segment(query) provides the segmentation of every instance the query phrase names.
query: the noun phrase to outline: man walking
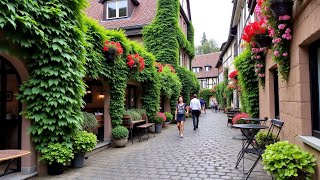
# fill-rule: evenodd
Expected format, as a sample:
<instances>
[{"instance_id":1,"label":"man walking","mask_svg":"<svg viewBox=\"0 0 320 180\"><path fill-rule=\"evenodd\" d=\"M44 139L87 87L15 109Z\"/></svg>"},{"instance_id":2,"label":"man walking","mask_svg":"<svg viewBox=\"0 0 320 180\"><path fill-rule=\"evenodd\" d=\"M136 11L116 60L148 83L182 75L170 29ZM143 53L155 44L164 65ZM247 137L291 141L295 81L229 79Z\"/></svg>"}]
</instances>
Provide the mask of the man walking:
<instances>
[{"instance_id":1,"label":"man walking","mask_svg":"<svg viewBox=\"0 0 320 180\"><path fill-rule=\"evenodd\" d=\"M197 98L197 95L195 94L194 93L193 98L190 103L190 107L192 111L192 116L194 129L195 131L198 127L199 122L199 118L201 111L201 106L200 102Z\"/></svg>"}]
</instances>

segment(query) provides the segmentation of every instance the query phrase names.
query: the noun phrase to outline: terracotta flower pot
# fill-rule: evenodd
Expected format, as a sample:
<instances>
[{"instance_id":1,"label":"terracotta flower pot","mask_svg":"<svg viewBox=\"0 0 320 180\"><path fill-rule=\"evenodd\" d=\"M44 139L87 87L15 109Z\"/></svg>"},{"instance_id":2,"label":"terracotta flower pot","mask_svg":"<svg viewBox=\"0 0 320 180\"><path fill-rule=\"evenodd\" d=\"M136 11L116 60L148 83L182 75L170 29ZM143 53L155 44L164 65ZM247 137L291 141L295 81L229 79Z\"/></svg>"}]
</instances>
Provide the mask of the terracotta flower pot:
<instances>
[{"instance_id":1,"label":"terracotta flower pot","mask_svg":"<svg viewBox=\"0 0 320 180\"><path fill-rule=\"evenodd\" d=\"M291 16L292 12L293 3L294 3L293 1L289 0L285 1L281 0L282 1L273 1L271 5L270 4L270 9L274 17L278 18L277 19L281 16L287 15Z\"/></svg>"}]
</instances>

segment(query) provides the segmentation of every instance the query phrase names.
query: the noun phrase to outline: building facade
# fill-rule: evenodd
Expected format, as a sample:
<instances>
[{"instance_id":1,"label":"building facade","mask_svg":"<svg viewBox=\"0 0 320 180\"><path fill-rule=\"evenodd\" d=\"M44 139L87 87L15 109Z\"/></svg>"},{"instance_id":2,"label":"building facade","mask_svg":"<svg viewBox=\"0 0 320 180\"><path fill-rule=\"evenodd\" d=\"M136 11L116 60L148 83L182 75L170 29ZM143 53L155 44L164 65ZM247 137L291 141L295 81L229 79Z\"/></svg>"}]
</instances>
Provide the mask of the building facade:
<instances>
[{"instance_id":1,"label":"building facade","mask_svg":"<svg viewBox=\"0 0 320 180\"><path fill-rule=\"evenodd\" d=\"M209 88L209 89L213 88L217 83L218 85L218 69L214 67L219 59L220 52L215 52L217 53L212 53L200 55L196 55L194 60L192 62L192 71L196 74L197 78L198 79L200 84L200 88L204 89L205 88Z\"/></svg>"},{"instance_id":2,"label":"building facade","mask_svg":"<svg viewBox=\"0 0 320 180\"><path fill-rule=\"evenodd\" d=\"M319 105L320 65L320 24L318 20L320 17L320 0L303 0L295 2L293 9L293 37L290 49L290 69L288 81L284 81L278 76L277 65L272 59L272 53L270 50L266 57L265 87L260 87L259 98L260 96L260 117L278 118L285 122L281 135L281 140L288 140L293 143L298 144L315 155L317 159L317 170L314 179L320 179L320 130Z\"/></svg>"}]
</instances>

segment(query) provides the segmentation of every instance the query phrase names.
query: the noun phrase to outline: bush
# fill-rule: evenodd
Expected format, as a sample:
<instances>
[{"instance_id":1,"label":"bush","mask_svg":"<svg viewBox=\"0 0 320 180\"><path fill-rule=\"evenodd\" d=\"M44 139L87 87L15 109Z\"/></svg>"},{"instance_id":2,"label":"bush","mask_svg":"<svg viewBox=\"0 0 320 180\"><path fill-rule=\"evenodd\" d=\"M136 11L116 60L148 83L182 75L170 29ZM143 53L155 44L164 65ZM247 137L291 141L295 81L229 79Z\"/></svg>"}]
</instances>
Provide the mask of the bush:
<instances>
[{"instance_id":1,"label":"bush","mask_svg":"<svg viewBox=\"0 0 320 180\"><path fill-rule=\"evenodd\" d=\"M277 136L273 134L272 133L268 135L268 132L261 131L257 133L256 137L256 141L258 144L258 145L261 149L265 149L267 145L269 145L279 141L279 138L275 137Z\"/></svg>"},{"instance_id":2,"label":"bush","mask_svg":"<svg viewBox=\"0 0 320 180\"><path fill-rule=\"evenodd\" d=\"M44 160L51 164L54 162L59 163L65 165L74 157L72 146L70 144L62 143L64 144L58 143L51 143L43 149L42 154L41 160Z\"/></svg>"},{"instance_id":3,"label":"bush","mask_svg":"<svg viewBox=\"0 0 320 180\"><path fill-rule=\"evenodd\" d=\"M74 153L83 153L87 152L92 151L95 147L97 143L97 137L93 133L89 133L85 131L81 131L77 132L73 138L72 137L73 143Z\"/></svg>"},{"instance_id":4,"label":"bush","mask_svg":"<svg viewBox=\"0 0 320 180\"><path fill-rule=\"evenodd\" d=\"M167 112L165 112L164 114L166 117L167 122L168 121L172 121L173 119L173 115L171 113Z\"/></svg>"},{"instance_id":5,"label":"bush","mask_svg":"<svg viewBox=\"0 0 320 180\"><path fill-rule=\"evenodd\" d=\"M243 120L240 119L243 118L249 118L249 115L245 113L241 113L236 115L235 115L232 120L232 123L235 124L247 124L247 122Z\"/></svg>"},{"instance_id":6,"label":"bush","mask_svg":"<svg viewBox=\"0 0 320 180\"><path fill-rule=\"evenodd\" d=\"M155 117L154 122L155 123L161 123L161 124L166 121L166 117L165 114L164 114L160 112L159 111Z\"/></svg>"},{"instance_id":7,"label":"bush","mask_svg":"<svg viewBox=\"0 0 320 180\"><path fill-rule=\"evenodd\" d=\"M126 115L130 116L131 121L136 121L141 120L141 116L142 117L140 113L136 110L128 110L124 112L124 117Z\"/></svg>"},{"instance_id":8,"label":"bush","mask_svg":"<svg viewBox=\"0 0 320 180\"><path fill-rule=\"evenodd\" d=\"M118 139L127 138L129 133L128 129L122 126L118 126L114 128L113 127L112 134L112 135L114 139Z\"/></svg>"},{"instance_id":9,"label":"bush","mask_svg":"<svg viewBox=\"0 0 320 180\"><path fill-rule=\"evenodd\" d=\"M80 130L83 130L89 132L94 132L98 124L97 120L96 119L94 114L86 112L82 112L84 117L83 121L82 122Z\"/></svg>"},{"instance_id":10,"label":"bush","mask_svg":"<svg viewBox=\"0 0 320 180\"><path fill-rule=\"evenodd\" d=\"M312 154L302 149L296 145L292 144L287 141L281 141L274 144L267 146L264 154L262 155L264 168L266 170L271 174L277 179L282 180L290 179L301 180L307 180L312 178L312 174L316 171L314 169L316 165L315 163L316 159L314 158Z\"/></svg>"}]
</instances>

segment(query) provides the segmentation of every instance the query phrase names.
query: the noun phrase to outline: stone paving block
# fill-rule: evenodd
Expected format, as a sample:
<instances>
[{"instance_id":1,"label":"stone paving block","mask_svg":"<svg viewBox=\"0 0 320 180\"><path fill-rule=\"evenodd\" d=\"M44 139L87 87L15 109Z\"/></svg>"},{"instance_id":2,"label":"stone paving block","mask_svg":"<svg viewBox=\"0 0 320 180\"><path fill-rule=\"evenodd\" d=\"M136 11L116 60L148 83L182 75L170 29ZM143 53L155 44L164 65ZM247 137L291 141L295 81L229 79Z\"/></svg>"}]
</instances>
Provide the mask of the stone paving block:
<instances>
[{"instance_id":1,"label":"stone paving block","mask_svg":"<svg viewBox=\"0 0 320 180\"><path fill-rule=\"evenodd\" d=\"M213 113L209 110L207 114L200 118L199 128L194 132L191 119L187 119L185 126L185 136L183 139L178 136L176 125L170 125L166 128L162 130L162 133L156 135L156 137L150 136L149 141L138 142L135 138L134 144L128 143L125 148L109 148L99 153L90 156L85 162L85 167L78 169L67 169L64 174L54 177L48 176L33 178L46 180L67 179L85 180L104 179L116 180L123 179L147 180L154 179L166 179L177 178L185 180L196 179L217 179L221 180L226 179L243 179L242 168L242 162L239 166L239 169L235 169L236 158L242 146L242 142L230 138L241 133L237 130L226 127L226 123L227 116L222 113ZM271 176L264 172L260 163L249 178L253 180L272 180ZM248 170L252 164L249 160L245 160L245 169Z\"/></svg>"}]
</instances>

